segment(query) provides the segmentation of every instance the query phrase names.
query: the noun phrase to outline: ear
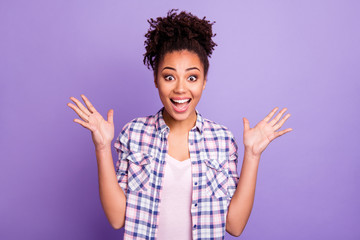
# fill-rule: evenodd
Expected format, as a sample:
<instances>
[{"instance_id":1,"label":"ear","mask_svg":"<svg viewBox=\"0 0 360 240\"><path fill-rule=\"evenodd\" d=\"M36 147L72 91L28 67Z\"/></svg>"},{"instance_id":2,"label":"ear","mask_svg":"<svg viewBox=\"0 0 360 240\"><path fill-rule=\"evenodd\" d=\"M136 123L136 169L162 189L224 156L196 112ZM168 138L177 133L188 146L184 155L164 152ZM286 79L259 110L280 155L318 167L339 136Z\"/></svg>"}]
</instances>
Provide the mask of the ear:
<instances>
[{"instance_id":1,"label":"ear","mask_svg":"<svg viewBox=\"0 0 360 240\"><path fill-rule=\"evenodd\" d=\"M157 77L155 71L153 75L154 75L154 83L156 88L158 88L157 81Z\"/></svg>"},{"instance_id":2,"label":"ear","mask_svg":"<svg viewBox=\"0 0 360 240\"><path fill-rule=\"evenodd\" d=\"M205 76L203 84L203 90L204 90L207 82L207 78Z\"/></svg>"}]
</instances>

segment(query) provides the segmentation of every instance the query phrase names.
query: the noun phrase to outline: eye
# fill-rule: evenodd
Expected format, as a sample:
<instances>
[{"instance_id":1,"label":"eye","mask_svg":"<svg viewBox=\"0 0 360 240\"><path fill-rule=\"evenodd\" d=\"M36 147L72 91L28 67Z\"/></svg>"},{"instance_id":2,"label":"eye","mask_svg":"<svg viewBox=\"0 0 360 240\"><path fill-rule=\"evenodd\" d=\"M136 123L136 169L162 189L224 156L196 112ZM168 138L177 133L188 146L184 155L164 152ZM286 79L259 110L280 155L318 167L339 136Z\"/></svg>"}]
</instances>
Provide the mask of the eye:
<instances>
[{"instance_id":1,"label":"eye","mask_svg":"<svg viewBox=\"0 0 360 240\"><path fill-rule=\"evenodd\" d=\"M196 81L197 79L197 77L195 75L191 75L191 77L190 75L188 79L191 81Z\"/></svg>"},{"instance_id":2,"label":"eye","mask_svg":"<svg viewBox=\"0 0 360 240\"><path fill-rule=\"evenodd\" d=\"M169 81L174 80L174 77L170 75L168 75L164 77L166 81L167 80Z\"/></svg>"}]
</instances>

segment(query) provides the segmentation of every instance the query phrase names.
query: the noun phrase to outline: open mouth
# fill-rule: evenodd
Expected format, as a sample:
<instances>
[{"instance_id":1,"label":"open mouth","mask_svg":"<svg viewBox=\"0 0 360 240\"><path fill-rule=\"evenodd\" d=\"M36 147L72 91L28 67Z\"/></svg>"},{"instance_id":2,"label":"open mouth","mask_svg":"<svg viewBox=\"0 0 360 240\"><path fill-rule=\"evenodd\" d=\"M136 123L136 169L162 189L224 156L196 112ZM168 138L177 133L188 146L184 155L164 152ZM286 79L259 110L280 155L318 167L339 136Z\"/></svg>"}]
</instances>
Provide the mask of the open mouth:
<instances>
[{"instance_id":1,"label":"open mouth","mask_svg":"<svg viewBox=\"0 0 360 240\"><path fill-rule=\"evenodd\" d=\"M189 106L190 102L191 102L191 98L186 98L188 99L170 99L172 103L174 110L178 112L182 112L186 111Z\"/></svg>"}]
</instances>

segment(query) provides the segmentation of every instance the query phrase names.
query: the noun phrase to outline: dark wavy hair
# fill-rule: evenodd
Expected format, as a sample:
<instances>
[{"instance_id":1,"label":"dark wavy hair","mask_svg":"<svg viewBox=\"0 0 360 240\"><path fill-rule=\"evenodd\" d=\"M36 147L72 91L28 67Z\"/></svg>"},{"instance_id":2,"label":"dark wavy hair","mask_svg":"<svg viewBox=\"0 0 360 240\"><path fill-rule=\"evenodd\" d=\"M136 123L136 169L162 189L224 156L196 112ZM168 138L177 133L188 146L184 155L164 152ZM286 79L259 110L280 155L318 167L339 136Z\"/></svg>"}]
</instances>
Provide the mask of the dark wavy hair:
<instances>
[{"instance_id":1,"label":"dark wavy hair","mask_svg":"<svg viewBox=\"0 0 360 240\"><path fill-rule=\"evenodd\" d=\"M215 22L210 22L204 17L200 19L189 12L183 11L177 14L178 9L173 9L168 12L166 17L157 17L155 21L152 17L148 22L151 26L145 35L146 39L144 43L146 50L143 61L148 68L152 68L155 75L157 72L159 63L166 53L181 50L187 50L197 54L204 67L204 75L206 78L209 67L208 57L210 57L216 45L211 38L217 35L212 33L212 26Z\"/></svg>"}]
</instances>

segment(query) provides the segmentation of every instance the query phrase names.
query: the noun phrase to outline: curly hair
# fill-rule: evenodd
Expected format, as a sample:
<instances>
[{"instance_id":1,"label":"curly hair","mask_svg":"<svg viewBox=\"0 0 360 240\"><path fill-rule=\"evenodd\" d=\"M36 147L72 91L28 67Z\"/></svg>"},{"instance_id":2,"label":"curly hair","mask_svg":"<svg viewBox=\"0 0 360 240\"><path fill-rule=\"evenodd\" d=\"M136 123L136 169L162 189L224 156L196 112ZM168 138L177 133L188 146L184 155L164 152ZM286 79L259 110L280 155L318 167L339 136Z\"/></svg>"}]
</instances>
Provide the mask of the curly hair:
<instances>
[{"instance_id":1,"label":"curly hair","mask_svg":"<svg viewBox=\"0 0 360 240\"><path fill-rule=\"evenodd\" d=\"M146 50L143 61L145 65L147 65L148 69L152 68L155 74L157 74L158 65L166 53L179 50L186 50L191 51L197 54L204 67L204 76L207 76L209 65L208 57L210 57L216 45L211 38L217 35L212 33L212 26L215 22L210 22L204 17L200 19L190 13L183 11L177 14L178 9L173 9L168 12L166 17L157 17L155 21L153 18L147 20L150 25L149 31L145 34L146 39L144 43Z\"/></svg>"}]
</instances>

